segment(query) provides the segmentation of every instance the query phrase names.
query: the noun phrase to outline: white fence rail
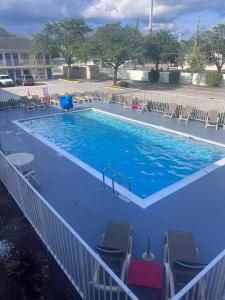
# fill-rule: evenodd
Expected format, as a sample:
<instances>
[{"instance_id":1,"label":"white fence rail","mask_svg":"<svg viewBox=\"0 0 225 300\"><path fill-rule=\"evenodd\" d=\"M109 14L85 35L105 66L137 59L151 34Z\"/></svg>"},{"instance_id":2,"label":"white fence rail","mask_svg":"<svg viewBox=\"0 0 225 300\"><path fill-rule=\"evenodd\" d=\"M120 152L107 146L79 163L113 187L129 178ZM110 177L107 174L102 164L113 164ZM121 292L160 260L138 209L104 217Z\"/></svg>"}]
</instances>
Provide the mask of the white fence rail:
<instances>
[{"instance_id":1,"label":"white fence rail","mask_svg":"<svg viewBox=\"0 0 225 300\"><path fill-rule=\"evenodd\" d=\"M33 227L60 266L79 293L85 300L139 300L128 288L95 253L86 243L66 222L32 186L12 164L8 160L0 150L0 179L3 183ZM96 274L96 270L99 277L98 280L102 282L102 286L98 285L94 285L91 282ZM105 286L109 286L108 290Z\"/></svg>"},{"instance_id":2,"label":"white fence rail","mask_svg":"<svg viewBox=\"0 0 225 300\"><path fill-rule=\"evenodd\" d=\"M11 99L20 99L21 96L27 96L28 94L33 95L37 95L41 97L47 94L51 95L54 94L64 95L65 93L74 94L72 93L77 93L94 92L99 91L99 87L92 84L82 85L78 85L74 84L74 87L73 85L64 83L63 87L59 85L37 86L29 86L17 88L8 89L8 90L4 89L0 89L0 102L7 101ZM109 87L102 87L100 91L106 93L112 94L113 90Z\"/></svg>"},{"instance_id":3,"label":"white fence rail","mask_svg":"<svg viewBox=\"0 0 225 300\"><path fill-rule=\"evenodd\" d=\"M204 268L196 277L170 300L220 300L224 299L225 293L225 250L223 250L215 259Z\"/></svg>"},{"instance_id":4,"label":"white fence rail","mask_svg":"<svg viewBox=\"0 0 225 300\"><path fill-rule=\"evenodd\" d=\"M193 119L200 120L202 121L206 119L207 113L211 110L217 110L221 115L221 123L225 122L224 121L225 109L225 100L212 99L208 98L193 97L191 96L160 92L150 91L145 91L141 90L131 91L128 90L127 92L119 93L117 95L125 96L128 101L134 101L141 102L146 104L149 103L149 108L155 111L163 112L167 108L169 104L174 103L178 104L178 114L182 108L188 105L193 107Z\"/></svg>"}]
</instances>

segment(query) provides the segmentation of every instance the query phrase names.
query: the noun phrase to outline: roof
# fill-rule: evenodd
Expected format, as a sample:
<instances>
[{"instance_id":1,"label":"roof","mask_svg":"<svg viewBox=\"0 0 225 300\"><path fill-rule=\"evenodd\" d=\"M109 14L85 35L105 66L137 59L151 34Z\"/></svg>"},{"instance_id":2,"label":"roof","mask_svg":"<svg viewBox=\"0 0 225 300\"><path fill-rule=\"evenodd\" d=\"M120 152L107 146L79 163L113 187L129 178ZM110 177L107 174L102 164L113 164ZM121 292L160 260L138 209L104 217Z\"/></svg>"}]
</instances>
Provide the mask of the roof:
<instances>
[{"instance_id":1,"label":"roof","mask_svg":"<svg viewBox=\"0 0 225 300\"><path fill-rule=\"evenodd\" d=\"M25 38L16 37L12 36L6 37L4 36L0 36L0 49L3 50L28 50L30 46L30 42L31 43L29 39Z\"/></svg>"}]
</instances>

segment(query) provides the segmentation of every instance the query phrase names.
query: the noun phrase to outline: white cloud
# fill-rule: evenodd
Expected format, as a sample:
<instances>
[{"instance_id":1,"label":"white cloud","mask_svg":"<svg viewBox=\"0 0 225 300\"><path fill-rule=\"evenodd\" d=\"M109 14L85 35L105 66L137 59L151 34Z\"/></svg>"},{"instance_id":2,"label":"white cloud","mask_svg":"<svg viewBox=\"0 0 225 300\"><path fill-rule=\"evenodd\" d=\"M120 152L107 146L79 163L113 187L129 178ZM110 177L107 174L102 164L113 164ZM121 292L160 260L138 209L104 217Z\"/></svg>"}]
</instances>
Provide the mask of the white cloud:
<instances>
[{"instance_id":1,"label":"white cloud","mask_svg":"<svg viewBox=\"0 0 225 300\"><path fill-rule=\"evenodd\" d=\"M118 1L112 0L98 0L86 8L84 12L84 16L88 18L97 18L117 20L128 19L133 19L139 17L148 17L149 13L150 4L150 0L122 0ZM210 10L225 15L225 0L215 0L217 1L207 0L155 0L154 7L154 14L155 20L159 20L169 21L173 20L186 13L196 11L201 11Z\"/></svg>"}]
</instances>

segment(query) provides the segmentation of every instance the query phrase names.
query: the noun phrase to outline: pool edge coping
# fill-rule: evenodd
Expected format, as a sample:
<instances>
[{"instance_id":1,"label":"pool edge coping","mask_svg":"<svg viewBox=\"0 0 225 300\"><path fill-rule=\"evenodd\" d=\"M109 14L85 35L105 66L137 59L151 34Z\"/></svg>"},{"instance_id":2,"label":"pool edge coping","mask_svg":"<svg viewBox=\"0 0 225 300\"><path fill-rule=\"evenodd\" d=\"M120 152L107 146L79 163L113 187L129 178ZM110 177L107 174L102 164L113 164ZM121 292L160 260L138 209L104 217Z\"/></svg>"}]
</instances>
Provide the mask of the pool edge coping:
<instances>
[{"instance_id":1,"label":"pool edge coping","mask_svg":"<svg viewBox=\"0 0 225 300\"><path fill-rule=\"evenodd\" d=\"M225 144L220 143L209 140L179 131L176 131L165 127L152 124L141 121L135 119L112 113L97 108L89 107L91 108L86 108L65 112L56 113L47 115L17 120L13 120L12 123L16 125L32 136L48 146L64 157L68 159L99 180L102 181L102 174L98 171L92 167L63 149L48 140L40 134L34 132L20 122L27 121L42 118L58 116L63 114L74 113L88 110L92 110L107 114L117 118L121 119L144 126L157 129L166 132L178 135L184 137L189 138L206 143L225 148ZM208 174L225 165L225 157L221 159L212 163L196 172L182 179L177 182L166 187L157 192L154 193L146 198L142 198L136 195L121 185L115 182L115 191L130 202L130 201L134 203L143 209L145 209L161 200L194 182ZM105 181L106 185L112 188L112 179L106 176L105 177Z\"/></svg>"}]
</instances>

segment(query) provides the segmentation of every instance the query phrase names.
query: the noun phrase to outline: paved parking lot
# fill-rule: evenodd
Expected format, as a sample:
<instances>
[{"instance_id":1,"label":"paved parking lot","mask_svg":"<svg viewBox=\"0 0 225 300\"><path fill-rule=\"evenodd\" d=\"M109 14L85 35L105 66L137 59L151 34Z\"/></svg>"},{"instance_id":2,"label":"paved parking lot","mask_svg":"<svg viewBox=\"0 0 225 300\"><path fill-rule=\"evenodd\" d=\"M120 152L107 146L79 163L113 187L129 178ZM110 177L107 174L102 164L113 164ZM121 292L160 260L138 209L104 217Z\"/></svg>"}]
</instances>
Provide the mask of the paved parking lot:
<instances>
[{"instance_id":1,"label":"paved parking lot","mask_svg":"<svg viewBox=\"0 0 225 300\"><path fill-rule=\"evenodd\" d=\"M167 93L192 96L204 98L208 99L209 98L213 98L223 100L225 100L225 88L212 88L189 86L177 86L165 84L159 84L155 85L137 82L130 83L130 87L134 89L140 89L149 90ZM45 87L47 86L52 87L56 86L61 88L62 90L66 90L67 88L76 86L81 89L86 89L86 90L90 89L90 86L95 86L96 90L100 90L104 88L109 89L109 91L115 91L113 92L124 90L119 87L112 87L112 80L104 81L92 81L84 80L73 82L65 80L59 80L52 80L44 81L36 85L38 87ZM17 87L12 87L0 89L0 95L2 90L5 91L14 92L18 90L29 90L30 87L26 86L25 87L21 86L15 86Z\"/></svg>"}]
</instances>

